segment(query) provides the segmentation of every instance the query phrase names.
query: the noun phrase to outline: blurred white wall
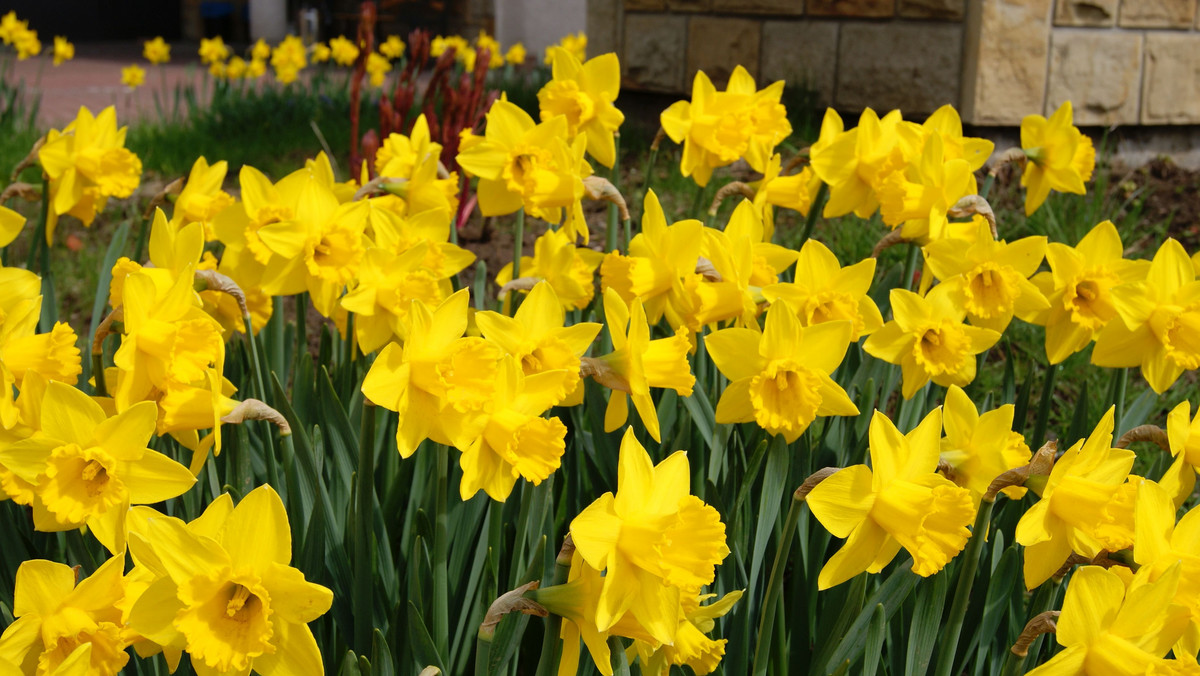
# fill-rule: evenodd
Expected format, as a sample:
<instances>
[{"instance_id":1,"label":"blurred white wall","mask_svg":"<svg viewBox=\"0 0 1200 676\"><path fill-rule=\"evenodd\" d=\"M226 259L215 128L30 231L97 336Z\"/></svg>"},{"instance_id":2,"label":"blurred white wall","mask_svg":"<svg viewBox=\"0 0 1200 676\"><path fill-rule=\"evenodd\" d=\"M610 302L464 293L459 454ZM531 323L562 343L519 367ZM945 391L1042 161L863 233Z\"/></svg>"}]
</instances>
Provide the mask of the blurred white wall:
<instances>
[{"instance_id":1,"label":"blurred white wall","mask_svg":"<svg viewBox=\"0 0 1200 676\"><path fill-rule=\"evenodd\" d=\"M587 12L586 0L495 0L495 26L496 36L505 50L515 42L523 42L531 57L541 58L547 46L557 43L564 35L586 30Z\"/></svg>"},{"instance_id":2,"label":"blurred white wall","mask_svg":"<svg viewBox=\"0 0 1200 676\"><path fill-rule=\"evenodd\" d=\"M261 38L272 43L278 42L288 33L287 0L249 0L249 12L250 36L253 41Z\"/></svg>"}]
</instances>

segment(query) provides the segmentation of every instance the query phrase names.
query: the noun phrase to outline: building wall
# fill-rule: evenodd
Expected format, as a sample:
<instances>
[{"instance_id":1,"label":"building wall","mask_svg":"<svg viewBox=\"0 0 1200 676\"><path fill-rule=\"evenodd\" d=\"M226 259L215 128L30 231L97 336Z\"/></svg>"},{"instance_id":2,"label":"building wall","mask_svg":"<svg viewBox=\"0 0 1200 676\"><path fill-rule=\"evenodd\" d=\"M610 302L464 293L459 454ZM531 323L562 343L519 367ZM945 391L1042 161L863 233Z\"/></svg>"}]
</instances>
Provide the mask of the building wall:
<instances>
[{"instance_id":1,"label":"building wall","mask_svg":"<svg viewBox=\"0 0 1200 676\"><path fill-rule=\"evenodd\" d=\"M625 88L676 93L687 92L696 71L702 69L720 84L739 63L764 82L782 79L814 89L824 103L845 110L898 108L910 114L927 113L946 103L957 105L968 123L1003 126L1017 124L1029 112L1052 112L1064 99L1073 101L1078 124L1200 124L1200 11L1197 0L588 0L589 53L614 51L621 56Z\"/></svg>"}]
</instances>

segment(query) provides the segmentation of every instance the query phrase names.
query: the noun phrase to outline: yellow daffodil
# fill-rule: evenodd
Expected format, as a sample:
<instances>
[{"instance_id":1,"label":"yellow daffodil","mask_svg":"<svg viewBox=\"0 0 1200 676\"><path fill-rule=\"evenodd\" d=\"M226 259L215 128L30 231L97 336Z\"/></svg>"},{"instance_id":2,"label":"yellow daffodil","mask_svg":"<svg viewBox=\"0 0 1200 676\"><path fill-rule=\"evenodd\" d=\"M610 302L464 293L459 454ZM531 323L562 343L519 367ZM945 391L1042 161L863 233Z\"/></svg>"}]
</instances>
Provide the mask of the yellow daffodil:
<instances>
[{"instance_id":1,"label":"yellow daffodil","mask_svg":"<svg viewBox=\"0 0 1200 676\"><path fill-rule=\"evenodd\" d=\"M154 432L157 409L152 403L142 402L111 418L88 396L68 385L51 381L42 401L40 433L0 450L0 463L34 487L33 511L35 527L43 531L63 531L86 525L109 551L120 554L125 548L125 516L130 504L150 504L180 495L195 483L195 478L188 469L146 446Z\"/></svg>"},{"instance_id":2,"label":"yellow daffodil","mask_svg":"<svg viewBox=\"0 0 1200 676\"><path fill-rule=\"evenodd\" d=\"M527 59L527 51L522 42L516 42L504 53L504 58L507 63L516 66L523 65Z\"/></svg>"},{"instance_id":3,"label":"yellow daffodil","mask_svg":"<svg viewBox=\"0 0 1200 676\"><path fill-rule=\"evenodd\" d=\"M39 39L37 31L24 28L17 33L13 38L13 45L16 47L18 60L21 61L40 54L42 50L42 44Z\"/></svg>"},{"instance_id":4,"label":"yellow daffodil","mask_svg":"<svg viewBox=\"0 0 1200 676\"><path fill-rule=\"evenodd\" d=\"M110 197L124 198L130 196L140 183L142 167L140 159L125 147L126 128L117 128L115 108L111 106L94 116L86 107L81 107L76 119L62 131L51 129L38 153L39 160L50 181L50 204L46 233L47 242L51 244L58 217L68 213L89 226Z\"/></svg>"},{"instance_id":5,"label":"yellow daffodil","mask_svg":"<svg viewBox=\"0 0 1200 676\"><path fill-rule=\"evenodd\" d=\"M382 87L385 83L387 74L392 71L393 67L388 59L375 51L368 55L365 68L369 78L369 84L373 87Z\"/></svg>"},{"instance_id":6,"label":"yellow daffodil","mask_svg":"<svg viewBox=\"0 0 1200 676\"><path fill-rule=\"evenodd\" d=\"M763 295L772 303L782 301L793 309L803 326L809 327L828 322L845 320L851 323L850 341L856 342L860 337L871 334L883 326L883 319L877 306L868 294L875 270L876 261L872 257L843 268L834 254L824 244L809 238L800 249L793 282L773 284L763 288Z\"/></svg>"},{"instance_id":7,"label":"yellow daffodil","mask_svg":"<svg viewBox=\"0 0 1200 676\"><path fill-rule=\"evenodd\" d=\"M23 229L26 222L26 218L18 212L0 205L0 247L5 247L12 243L19 235Z\"/></svg>"},{"instance_id":8,"label":"yellow daffodil","mask_svg":"<svg viewBox=\"0 0 1200 676\"><path fill-rule=\"evenodd\" d=\"M505 64L503 52L499 42L492 36L481 29L476 38L475 45L477 50L488 50L488 69L496 69L501 67ZM467 69L473 71L473 67Z\"/></svg>"},{"instance_id":9,"label":"yellow daffodil","mask_svg":"<svg viewBox=\"0 0 1200 676\"><path fill-rule=\"evenodd\" d=\"M687 666L698 676L712 673L720 663L725 653L726 639L712 639L707 636L715 626L715 618L725 616L743 595L743 591L733 591L723 596L720 600L702 607L700 602L716 596L712 594L697 596L687 595L682 597L683 617L679 625L674 644L656 646L652 643L635 638L633 648L640 661L641 673L647 676L668 676L671 666Z\"/></svg>"},{"instance_id":10,"label":"yellow daffodil","mask_svg":"<svg viewBox=\"0 0 1200 676\"><path fill-rule=\"evenodd\" d=\"M714 169L730 164L742 157L757 171L765 172L776 145L791 134L792 129L780 100L784 83L780 80L759 91L753 78L745 68L737 66L731 75L725 91L719 93L704 71L697 71L694 81L691 101L677 101L660 115L663 130L671 140L684 146L680 169L684 176L692 176L699 185L706 186Z\"/></svg>"},{"instance_id":11,"label":"yellow daffodil","mask_svg":"<svg viewBox=\"0 0 1200 676\"><path fill-rule=\"evenodd\" d=\"M694 316L696 310L694 288L701 281L696 269L702 243L703 223L694 219L688 219L668 225L657 195L651 189L645 197L641 232L634 236L628 247L628 256L613 251L605 257L601 266L601 287L606 292L612 288L627 304L637 300L642 302L650 322L655 324L665 315L671 327L699 329Z\"/></svg>"},{"instance_id":12,"label":"yellow daffodil","mask_svg":"<svg viewBox=\"0 0 1200 676\"><path fill-rule=\"evenodd\" d=\"M881 119L872 109L868 108L862 112L857 128L846 131L839 115L831 109L826 111L818 139L810 149L810 165L815 174L829 186L829 198L822 215L828 219L853 212L861 218L869 218L879 206L878 192L892 173L902 169L905 163L902 146L918 144L920 136L919 127L903 120L899 111L891 111ZM956 173L953 184L958 185L966 180Z\"/></svg>"},{"instance_id":13,"label":"yellow daffodil","mask_svg":"<svg viewBox=\"0 0 1200 676\"><path fill-rule=\"evenodd\" d=\"M576 397L565 405L578 404L582 398L579 373L580 360L602 328L598 323L585 322L563 327L566 314L550 283L540 282L533 289L512 318L489 311L475 313L475 320L483 336L496 344L507 354L513 356L526 376L552 371L564 371L565 375L561 380L564 390L552 405L562 404L568 395L575 393Z\"/></svg>"},{"instance_id":14,"label":"yellow daffodil","mask_svg":"<svg viewBox=\"0 0 1200 676\"><path fill-rule=\"evenodd\" d=\"M752 184L755 189L754 204L761 211L766 231L765 240L770 240L774 230L774 218L773 207L791 209L806 217L823 182L808 165L803 167L800 172L789 176L780 176L782 158L777 152L769 161L762 180Z\"/></svg>"},{"instance_id":15,"label":"yellow daffodil","mask_svg":"<svg viewBox=\"0 0 1200 676\"><path fill-rule=\"evenodd\" d=\"M869 430L869 446L871 466L857 465L838 471L817 485L808 496L807 503L820 523L836 537L846 538L844 545L823 567L818 580L818 588L823 590L839 584L862 572L876 573L886 566L902 547L913 557L913 573L926 577L935 574L962 550L971 534L967 527L974 519L974 507L969 492L937 473L942 422L941 409L935 409L912 431L904 436L882 412L874 411Z\"/></svg>"},{"instance_id":16,"label":"yellow daffodil","mask_svg":"<svg viewBox=\"0 0 1200 676\"><path fill-rule=\"evenodd\" d=\"M837 415L850 416L859 414L859 410L830 375L840 364L850 343L851 325L847 321L829 322L803 328L791 309L778 304L768 311L762 333L748 328L731 328L714 332L705 338L706 347L719 370L730 380L717 405L716 422L725 424L755 421L770 434L781 434L788 443L795 441L817 417Z\"/></svg>"},{"instance_id":17,"label":"yellow daffodil","mask_svg":"<svg viewBox=\"0 0 1200 676\"><path fill-rule=\"evenodd\" d=\"M17 35L28 28L28 22L19 19L15 11L9 11L0 18L0 41L7 45L12 45Z\"/></svg>"},{"instance_id":18,"label":"yellow daffodil","mask_svg":"<svg viewBox=\"0 0 1200 676\"><path fill-rule=\"evenodd\" d=\"M937 240L946 237L948 226L947 212L963 197L977 193L977 187L972 168L966 160L947 157L941 132L932 131L927 138L920 159L906 170L892 172L877 190L883 222L894 229L901 226L903 238L919 241Z\"/></svg>"},{"instance_id":19,"label":"yellow daffodil","mask_svg":"<svg viewBox=\"0 0 1200 676\"><path fill-rule=\"evenodd\" d=\"M74 385L82 369L76 334L66 323L57 322L49 333L37 333L42 303L40 277L20 268L0 267L0 364L12 386L21 389L27 373L36 373L46 378ZM11 401L11 388L0 395L0 402ZM0 421L6 417L0 413Z\"/></svg>"},{"instance_id":20,"label":"yellow daffodil","mask_svg":"<svg viewBox=\"0 0 1200 676\"><path fill-rule=\"evenodd\" d=\"M1167 417L1167 431L1169 450L1176 459L1159 482L1170 491L1177 506L1181 506L1193 491L1196 481L1196 475L1200 470L1200 410L1194 419L1190 413L1190 401L1183 401L1170 411Z\"/></svg>"},{"instance_id":21,"label":"yellow daffodil","mask_svg":"<svg viewBox=\"0 0 1200 676\"><path fill-rule=\"evenodd\" d=\"M1032 589L1051 577L1066 561L1072 551L1087 557L1094 557L1106 547L1098 540L1097 532L1106 520L1111 520L1106 508L1124 483L1134 461L1134 452L1111 447L1115 413L1111 407L1087 439L1078 441L1059 458L1040 493L1041 499L1026 512L1018 524L1015 534L1016 541L1024 546L1024 573L1026 586Z\"/></svg>"},{"instance_id":22,"label":"yellow daffodil","mask_svg":"<svg viewBox=\"0 0 1200 676\"><path fill-rule=\"evenodd\" d=\"M215 238L212 222L219 213L233 204L234 199L222 189L229 164L223 160L209 165L205 157L199 157L193 165L184 187L177 198L170 223L177 229L186 224L196 222L203 225L206 240L210 241Z\"/></svg>"},{"instance_id":23,"label":"yellow daffodil","mask_svg":"<svg viewBox=\"0 0 1200 676\"><path fill-rule=\"evenodd\" d=\"M701 257L696 270L702 275L684 275L684 285L694 297L692 321L689 325L693 328L731 320L740 326L756 325L756 320L763 297L762 286L777 283L779 273L794 263L798 254L792 250L764 241L764 224L760 213L749 200L743 200L735 209L724 229L702 228Z\"/></svg>"},{"instance_id":24,"label":"yellow daffodil","mask_svg":"<svg viewBox=\"0 0 1200 676\"><path fill-rule=\"evenodd\" d=\"M581 200L584 195L583 178L591 174L591 169L583 157L587 141L584 136L569 137L567 117L559 116L538 124L525 112L502 97L494 103L488 113L484 140L460 152L458 159L460 166L480 179L478 190L479 203L483 216L504 215L524 208L529 215L554 223L562 222L564 208L567 213L563 228L572 239L588 240L588 230L583 218Z\"/></svg>"},{"instance_id":25,"label":"yellow daffodil","mask_svg":"<svg viewBox=\"0 0 1200 676\"><path fill-rule=\"evenodd\" d=\"M75 55L75 46L63 36L55 36L54 40L53 57L53 65L58 66L65 62L73 59Z\"/></svg>"},{"instance_id":26,"label":"yellow daffodil","mask_svg":"<svg viewBox=\"0 0 1200 676\"><path fill-rule=\"evenodd\" d=\"M211 536L199 535L178 519L159 515L148 520L145 537L131 536L131 547L158 578L142 594L133 607L128 621L135 631L161 645L182 647L191 657L193 664L207 673L273 673L314 674L323 671L319 649L308 624L327 612L332 602L331 590L306 580L300 571L290 566L292 544L287 515L280 497L266 484L248 493Z\"/></svg>"},{"instance_id":27,"label":"yellow daffodil","mask_svg":"<svg viewBox=\"0 0 1200 676\"><path fill-rule=\"evenodd\" d=\"M1085 676L1139 676L1160 672L1152 670L1161 663L1187 622L1187 612L1171 603L1179 583L1178 566L1155 582L1127 587L1120 576L1099 566L1084 566L1073 575L1068 585L1060 616L1056 620L1055 640L1065 648L1047 662L1029 672L1030 676L1063 676L1070 674Z\"/></svg>"},{"instance_id":28,"label":"yellow daffodil","mask_svg":"<svg viewBox=\"0 0 1200 676\"><path fill-rule=\"evenodd\" d=\"M328 43L332 59L341 66L352 66L357 59L360 51L358 45L344 36L339 36L332 39Z\"/></svg>"},{"instance_id":29,"label":"yellow daffodil","mask_svg":"<svg viewBox=\"0 0 1200 676\"><path fill-rule=\"evenodd\" d=\"M148 40L143 43L143 57L156 66L170 62L170 45L166 43L161 36L157 36L152 40Z\"/></svg>"},{"instance_id":30,"label":"yellow daffodil","mask_svg":"<svg viewBox=\"0 0 1200 676\"><path fill-rule=\"evenodd\" d=\"M238 56L230 57L225 69L225 75L228 79L233 80L241 79L245 77L249 66L245 60Z\"/></svg>"},{"instance_id":31,"label":"yellow daffodil","mask_svg":"<svg viewBox=\"0 0 1200 676\"><path fill-rule=\"evenodd\" d=\"M659 645L658 641L646 631L628 611L610 627L602 630L596 623L604 582L601 572L587 564L577 548L573 553L566 583L532 590L527 594L534 600L563 619L560 635L563 645L557 673L561 676L566 676L578 673L581 640L591 656L598 671L605 676L613 676L611 653L607 639L611 636L620 636L642 640L652 645Z\"/></svg>"},{"instance_id":32,"label":"yellow daffodil","mask_svg":"<svg viewBox=\"0 0 1200 676\"><path fill-rule=\"evenodd\" d=\"M455 293L432 310L419 300L413 300L409 315L411 326L404 346L394 343L388 344L373 363L362 385L362 392L372 403L400 413L396 436L399 453L405 458L410 457L425 438L466 449L478 438L487 422L486 413L494 403L501 350L492 343L477 337L462 337L467 327L468 291L464 289Z\"/></svg>"},{"instance_id":33,"label":"yellow daffodil","mask_svg":"<svg viewBox=\"0 0 1200 676\"><path fill-rule=\"evenodd\" d=\"M614 136L625 117L613 104L620 92L620 68L616 54L611 53L599 56L582 63L568 51L559 47L549 47L553 77L538 93L541 120L544 122L556 116L564 116L568 124L568 136L572 138L580 134L587 136L587 152L604 166L612 167L616 159Z\"/></svg>"},{"instance_id":34,"label":"yellow daffodil","mask_svg":"<svg viewBox=\"0 0 1200 676\"><path fill-rule=\"evenodd\" d=\"M639 416L652 438L661 441L658 417L649 389L655 387L674 389L681 396L690 396L695 382L687 358L690 347L688 336L682 328L670 337L650 341L649 325L641 301L636 299L629 308L615 291L608 289L604 295L605 317L615 351L593 360L594 367L600 370L596 380L612 389L605 416L605 432L612 432L625 423L628 417L628 397L632 399Z\"/></svg>"},{"instance_id":35,"label":"yellow daffodil","mask_svg":"<svg viewBox=\"0 0 1200 676\"><path fill-rule=\"evenodd\" d=\"M604 573L595 619L598 630L607 631L628 612L658 643L673 644L683 615L679 601L684 590L694 591L714 580L715 568L730 552L725 543L725 527L715 509L690 494L690 473L686 452L675 452L656 466L629 429L621 443L617 492L604 494L571 521L570 531L576 547L586 564Z\"/></svg>"},{"instance_id":36,"label":"yellow daffodil","mask_svg":"<svg viewBox=\"0 0 1200 676\"><path fill-rule=\"evenodd\" d=\"M1045 341L1047 356L1051 364L1057 364L1086 347L1100 331L1119 315L1112 289L1122 283L1144 280L1149 264L1144 261L1123 260L1123 246L1115 226L1109 221L1103 221L1096 226L1075 246L1054 242L1047 244L1046 257L1051 271L1038 273L1031 280L1049 301L1050 308L1031 317L1030 322L1046 326Z\"/></svg>"},{"instance_id":37,"label":"yellow daffodil","mask_svg":"<svg viewBox=\"0 0 1200 676\"><path fill-rule=\"evenodd\" d=\"M400 216L409 216L433 209L444 209L448 216L458 208L458 172L445 173L440 164L440 157L443 151L442 145L433 141L426 117L422 114L417 117L408 136L393 132L386 138L376 154L375 166L378 176L394 179L403 179L403 183L387 188L392 194L380 199L397 198L404 207L395 210Z\"/></svg>"},{"instance_id":38,"label":"yellow daffodil","mask_svg":"<svg viewBox=\"0 0 1200 676\"><path fill-rule=\"evenodd\" d=\"M18 667L17 674L25 674L114 676L121 673L129 659L125 649L130 639L117 606L124 594L122 579L124 555L111 557L93 573L77 583L77 570L63 564L39 559L24 561L17 570L12 614L17 619L7 627L0 639L0 658ZM73 660L79 660L84 659L81 670L68 671ZM80 653L79 648L90 646L90 650Z\"/></svg>"},{"instance_id":39,"label":"yellow daffodil","mask_svg":"<svg viewBox=\"0 0 1200 676\"><path fill-rule=\"evenodd\" d=\"M442 283L447 278L439 278L425 266L427 243L421 243L399 255L384 249L374 247L367 250L354 288L340 299L340 303L345 310L355 313L355 335L360 349L365 353L372 353L394 339L407 339L409 312L413 300L418 300L429 306L436 306L449 296L449 290Z\"/></svg>"},{"instance_id":40,"label":"yellow daffodil","mask_svg":"<svg viewBox=\"0 0 1200 676\"><path fill-rule=\"evenodd\" d=\"M272 49L268 43L260 37L251 48L251 56L252 60L265 61L271 56Z\"/></svg>"},{"instance_id":41,"label":"yellow daffodil","mask_svg":"<svg viewBox=\"0 0 1200 676\"><path fill-rule=\"evenodd\" d=\"M747 280L752 289L765 287L776 283L780 274L798 260L802 255L798 252L771 242L771 225L753 203L744 200L735 209L723 231L727 238L733 241L743 240L751 245L752 271ZM756 297L756 301L762 301Z\"/></svg>"},{"instance_id":42,"label":"yellow daffodil","mask_svg":"<svg viewBox=\"0 0 1200 676\"><path fill-rule=\"evenodd\" d=\"M313 63L327 63L332 57L332 49L325 43L319 42L313 45L311 59Z\"/></svg>"},{"instance_id":43,"label":"yellow daffodil","mask_svg":"<svg viewBox=\"0 0 1200 676\"><path fill-rule=\"evenodd\" d=\"M1112 301L1120 320L1110 321L1097 335L1091 361L1096 365L1116 368L1139 366L1150 387L1159 394L1165 392L1184 372L1200 368L1200 285L1189 257L1177 240L1169 238L1160 247L1149 267L1144 280L1130 282L1112 289Z\"/></svg>"},{"instance_id":44,"label":"yellow daffodil","mask_svg":"<svg viewBox=\"0 0 1200 676\"><path fill-rule=\"evenodd\" d=\"M275 72L276 79L283 84L290 84L296 80L300 71L307 65L307 54L303 42L298 36L288 35L277 45L272 49L270 62Z\"/></svg>"},{"instance_id":45,"label":"yellow daffodil","mask_svg":"<svg viewBox=\"0 0 1200 676\"><path fill-rule=\"evenodd\" d=\"M246 79L254 79L262 77L266 72L266 60L252 59L248 64L245 76Z\"/></svg>"},{"instance_id":46,"label":"yellow daffodil","mask_svg":"<svg viewBox=\"0 0 1200 676\"><path fill-rule=\"evenodd\" d=\"M225 61L230 56L230 50L225 44L222 37L219 35L213 38L203 38L200 43L199 52L198 52L202 62L209 65ZM259 43L265 44L261 39ZM257 44L255 50L259 49Z\"/></svg>"},{"instance_id":47,"label":"yellow daffodil","mask_svg":"<svg viewBox=\"0 0 1200 676\"><path fill-rule=\"evenodd\" d=\"M984 166L994 150L994 142L982 138L964 137L961 118L957 110L948 104L941 107L927 118L920 128L922 134L927 140L933 132L941 135L945 160L960 159L967 161L971 171L977 171Z\"/></svg>"},{"instance_id":48,"label":"yellow daffodil","mask_svg":"<svg viewBox=\"0 0 1200 676\"><path fill-rule=\"evenodd\" d=\"M1049 119L1039 115L1028 115L1021 122L1021 147L1028 159L1020 183L1027 188L1024 213L1031 215L1044 201L1051 190L1083 195L1086 191L1085 184L1091 177L1095 164L1095 152L1092 140L1073 125L1073 109L1070 101L1065 101Z\"/></svg>"},{"instance_id":49,"label":"yellow daffodil","mask_svg":"<svg viewBox=\"0 0 1200 676\"><path fill-rule=\"evenodd\" d=\"M495 501L504 502L510 494L518 477L537 485L551 475L559 466L565 447L566 428L557 417L545 418L540 416L561 400L569 376L578 379L577 370L543 370L527 375L522 368L522 362L511 355L505 355L498 370L496 388L496 405L488 412L486 424L479 437L463 450L460 462L463 472L460 484L460 494L463 500L468 500L481 489Z\"/></svg>"},{"instance_id":50,"label":"yellow daffodil","mask_svg":"<svg viewBox=\"0 0 1200 676\"><path fill-rule=\"evenodd\" d=\"M131 91L141 86L145 81L145 70L136 64L132 64L121 69L121 83L127 87Z\"/></svg>"},{"instance_id":51,"label":"yellow daffodil","mask_svg":"<svg viewBox=\"0 0 1200 676\"><path fill-rule=\"evenodd\" d=\"M867 338L862 348L869 354L884 361L901 366L903 377L903 397L909 399L930 380L941 386L959 385L964 386L974 381L977 364L976 356L996 343L1001 336L995 330L963 324L967 309L955 301L952 288L940 284L923 297L903 289L892 289L890 296L894 318Z\"/></svg>"},{"instance_id":52,"label":"yellow daffodil","mask_svg":"<svg viewBox=\"0 0 1200 676\"><path fill-rule=\"evenodd\" d=\"M1175 523L1177 507L1170 494L1161 486L1152 481L1145 481L1139 484L1136 505L1134 551L1134 561L1140 566L1139 573L1147 577L1147 582L1153 582L1170 572L1177 562L1181 562L1179 583L1173 602L1189 610L1190 621L1180 640L1181 653L1195 655L1200 649L1200 509L1192 509Z\"/></svg>"},{"instance_id":53,"label":"yellow daffodil","mask_svg":"<svg viewBox=\"0 0 1200 676\"><path fill-rule=\"evenodd\" d=\"M963 240L943 239L930 242L924 249L925 263L940 282L955 289L971 323L1003 333L1014 316L1028 321L1049 309L1049 303L1038 288L1028 279L1036 272L1044 257L1047 244L1045 236L1026 237L1011 243L993 239L989 226L980 223L974 243L964 246Z\"/></svg>"},{"instance_id":54,"label":"yellow daffodil","mask_svg":"<svg viewBox=\"0 0 1200 676\"><path fill-rule=\"evenodd\" d=\"M389 59L394 60L400 58L405 53L406 45L400 37L395 35L389 35L379 46L380 53Z\"/></svg>"},{"instance_id":55,"label":"yellow daffodil","mask_svg":"<svg viewBox=\"0 0 1200 676\"><path fill-rule=\"evenodd\" d=\"M604 254L585 247L576 247L565 232L558 230L548 230L534 242L534 257L522 256L520 270L524 277L542 280L550 284L564 309L584 309L591 303L595 293L594 274L604 258ZM512 281L513 266L510 262L496 274L496 284L502 287Z\"/></svg>"},{"instance_id":56,"label":"yellow daffodil","mask_svg":"<svg viewBox=\"0 0 1200 676\"><path fill-rule=\"evenodd\" d=\"M943 408L943 423L946 436L941 440L941 460L952 468L946 475L955 483L970 490L977 504L992 481L1006 471L1029 463L1031 453L1022 435L1012 430L1015 407L1011 404L1006 404L981 415L975 405L960 387L952 384L948 389ZM1008 487L1002 490L1012 499L1019 499L1026 493L1023 487Z\"/></svg>"}]
</instances>

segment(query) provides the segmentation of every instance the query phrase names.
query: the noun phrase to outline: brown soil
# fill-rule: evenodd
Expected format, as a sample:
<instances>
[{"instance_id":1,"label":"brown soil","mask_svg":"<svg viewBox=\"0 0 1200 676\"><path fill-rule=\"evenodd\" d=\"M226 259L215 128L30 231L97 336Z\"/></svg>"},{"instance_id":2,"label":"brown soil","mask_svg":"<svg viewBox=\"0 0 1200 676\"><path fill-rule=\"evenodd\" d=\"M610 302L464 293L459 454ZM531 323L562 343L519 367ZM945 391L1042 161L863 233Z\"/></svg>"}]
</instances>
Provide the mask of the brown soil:
<instances>
[{"instance_id":1,"label":"brown soil","mask_svg":"<svg viewBox=\"0 0 1200 676\"><path fill-rule=\"evenodd\" d=\"M1118 182L1114 182L1112 189L1123 193L1123 197L1129 197L1139 190L1144 193L1142 218L1145 222L1153 224L1169 222L1167 233L1180 240L1188 251L1195 251L1200 243L1200 172L1180 167L1167 158L1159 158L1130 172Z\"/></svg>"}]
</instances>

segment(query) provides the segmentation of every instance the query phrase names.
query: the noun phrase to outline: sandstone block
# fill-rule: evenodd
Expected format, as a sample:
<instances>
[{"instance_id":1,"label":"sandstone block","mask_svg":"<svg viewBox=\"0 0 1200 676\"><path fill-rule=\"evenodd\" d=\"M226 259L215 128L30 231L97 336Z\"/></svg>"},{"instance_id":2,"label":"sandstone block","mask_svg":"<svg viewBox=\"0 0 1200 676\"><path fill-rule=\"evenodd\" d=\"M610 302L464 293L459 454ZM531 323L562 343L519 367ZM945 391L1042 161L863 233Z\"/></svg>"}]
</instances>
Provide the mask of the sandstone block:
<instances>
[{"instance_id":1,"label":"sandstone block","mask_svg":"<svg viewBox=\"0 0 1200 676\"><path fill-rule=\"evenodd\" d=\"M1149 33L1146 39L1145 68L1143 87L1141 118L1142 124L1200 124L1200 33Z\"/></svg>"},{"instance_id":2,"label":"sandstone block","mask_svg":"<svg viewBox=\"0 0 1200 676\"><path fill-rule=\"evenodd\" d=\"M587 0L586 31L589 41L589 52L595 55L618 51L620 43L621 13L621 5L620 0Z\"/></svg>"},{"instance_id":3,"label":"sandstone block","mask_svg":"<svg viewBox=\"0 0 1200 676\"><path fill-rule=\"evenodd\" d=\"M901 17L908 18L940 19L947 20L961 20L964 15L964 0L899 0L898 12Z\"/></svg>"},{"instance_id":4,"label":"sandstone block","mask_svg":"<svg viewBox=\"0 0 1200 676\"><path fill-rule=\"evenodd\" d=\"M624 47L622 61L624 80L623 84L633 89L656 90L676 93L684 90L684 61L679 57L686 51L687 35L687 17L661 14L626 14L624 23L623 40Z\"/></svg>"},{"instance_id":5,"label":"sandstone block","mask_svg":"<svg viewBox=\"0 0 1200 676\"><path fill-rule=\"evenodd\" d=\"M777 15L801 15L804 10L804 0L714 0L714 10L742 13L761 13Z\"/></svg>"},{"instance_id":6,"label":"sandstone block","mask_svg":"<svg viewBox=\"0 0 1200 676\"><path fill-rule=\"evenodd\" d=\"M723 87L736 66L741 65L753 75L759 73L759 60L761 33L761 22L753 20L698 16L691 19L688 33L687 70L686 82L690 84L697 70L703 70L718 88Z\"/></svg>"},{"instance_id":7,"label":"sandstone block","mask_svg":"<svg viewBox=\"0 0 1200 676\"><path fill-rule=\"evenodd\" d=\"M1190 28L1196 13L1197 0L1125 0L1121 5L1119 22L1122 27L1153 28Z\"/></svg>"},{"instance_id":8,"label":"sandstone block","mask_svg":"<svg viewBox=\"0 0 1200 676\"><path fill-rule=\"evenodd\" d=\"M624 9L630 11L657 11L666 9L666 0L624 0Z\"/></svg>"},{"instance_id":9,"label":"sandstone block","mask_svg":"<svg viewBox=\"0 0 1200 676\"><path fill-rule=\"evenodd\" d=\"M1059 0L1056 4L1054 21L1055 25L1068 26L1110 26L1114 25L1118 10L1118 0Z\"/></svg>"},{"instance_id":10,"label":"sandstone block","mask_svg":"<svg viewBox=\"0 0 1200 676\"><path fill-rule=\"evenodd\" d=\"M1140 59L1143 39L1140 33L1088 29L1076 31L1055 32L1052 39L1048 93L1044 114L1049 115L1065 100L1073 101L1075 124L1137 123L1140 88Z\"/></svg>"},{"instance_id":11,"label":"sandstone block","mask_svg":"<svg viewBox=\"0 0 1200 676\"><path fill-rule=\"evenodd\" d=\"M907 116L930 112L947 103L958 105L960 84L962 28L954 24L906 22L877 24L869 23L846 24L841 27L838 56L839 60L835 100L837 108L852 110L871 107L882 113L897 107Z\"/></svg>"},{"instance_id":12,"label":"sandstone block","mask_svg":"<svg viewBox=\"0 0 1200 676\"><path fill-rule=\"evenodd\" d=\"M711 11L713 7L713 0L667 0L668 8L673 11L685 11L692 12Z\"/></svg>"},{"instance_id":13,"label":"sandstone block","mask_svg":"<svg viewBox=\"0 0 1200 676\"><path fill-rule=\"evenodd\" d=\"M1044 109L1046 68L1049 46L1051 0L987 0L969 15L966 37L967 43L963 82L963 119L976 124L1004 125L1019 124L1024 115Z\"/></svg>"},{"instance_id":14,"label":"sandstone block","mask_svg":"<svg viewBox=\"0 0 1200 676\"><path fill-rule=\"evenodd\" d=\"M808 0L808 13L817 16L832 16L872 18L893 16L895 12L895 0Z\"/></svg>"},{"instance_id":15,"label":"sandstone block","mask_svg":"<svg viewBox=\"0 0 1200 676\"><path fill-rule=\"evenodd\" d=\"M761 57L763 82L767 83L782 79L792 85L807 87L817 92L821 102L826 105L833 103L837 54L838 23L833 21L766 21L763 25L762 52Z\"/></svg>"}]
</instances>

